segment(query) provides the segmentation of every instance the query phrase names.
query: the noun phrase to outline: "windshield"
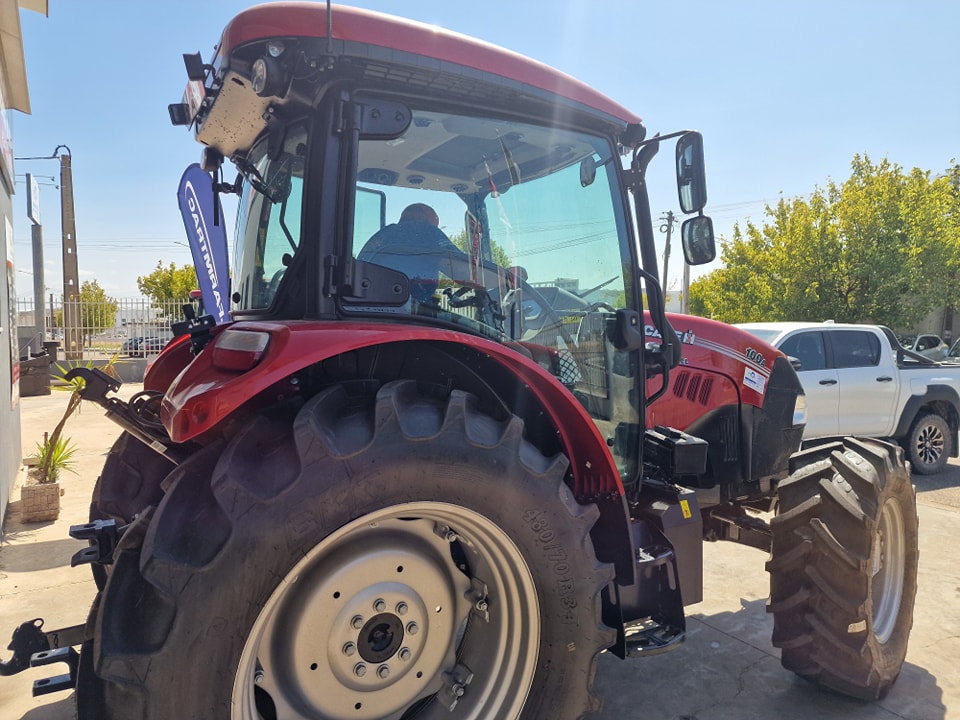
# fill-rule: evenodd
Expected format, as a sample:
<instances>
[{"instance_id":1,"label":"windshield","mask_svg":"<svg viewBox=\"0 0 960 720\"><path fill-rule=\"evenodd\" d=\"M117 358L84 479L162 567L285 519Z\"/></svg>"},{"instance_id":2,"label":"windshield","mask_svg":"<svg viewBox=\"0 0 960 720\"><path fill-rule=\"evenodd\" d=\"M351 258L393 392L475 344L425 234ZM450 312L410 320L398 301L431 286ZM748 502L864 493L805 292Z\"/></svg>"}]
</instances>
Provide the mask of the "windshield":
<instances>
[{"instance_id":1,"label":"windshield","mask_svg":"<svg viewBox=\"0 0 960 720\"><path fill-rule=\"evenodd\" d=\"M611 346L608 331L617 308L638 307L631 279L632 260L616 169L620 160L608 139L567 130L508 121L415 109L408 129L398 138L360 140L355 203L354 232L349 249L355 259L403 273L409 285L409 299L375 304L360 298L340 298L345 313L451 326L506 342L520 341L524 353L549 370L574 393L598 422L638 424L633 360ZM615 424L602 429L613 438Z\"/></svg>"},{"instance_id":2,"label":"windshield","mask_svg":"<svg viewBox=\"0 0 960 720\"><path fill-rule=\"evenodd\" d=\"M737 326L769 344L773 344L783 333L783 331L779 329L764 329L752 327L748 325L739 325Z\"/></svg>"},{"instance_id":3,"label":"windshield","mask_svg":"<svg viewBox=\"0 0 960 720\"><path fill-rule=\"evenodd\" d=\"M605 140L567 131L489 119L416 111L409 129L400 139L360 141L355 227L352 250L356 258L402 271L410 281L410 301L397 308L376 307L376 311L429 317L468 326L477 331L523 341L568 322L563 316L573 310L624 307L631 288L623 264L630 256L620 244L626 236L620 204L614 202L612 165L619 160ZM347 311L368 312L373 307L348 304Z\"/></svg>"}]
</instances>

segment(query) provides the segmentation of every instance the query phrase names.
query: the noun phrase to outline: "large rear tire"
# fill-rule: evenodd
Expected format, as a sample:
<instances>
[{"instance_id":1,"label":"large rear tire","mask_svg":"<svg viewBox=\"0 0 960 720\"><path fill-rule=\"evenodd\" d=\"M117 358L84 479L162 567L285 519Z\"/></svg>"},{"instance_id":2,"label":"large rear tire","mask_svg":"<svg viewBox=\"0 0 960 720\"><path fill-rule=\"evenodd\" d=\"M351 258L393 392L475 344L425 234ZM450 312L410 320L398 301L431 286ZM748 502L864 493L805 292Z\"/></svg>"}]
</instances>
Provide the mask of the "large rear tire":
<instances>
[{"instance_id":1,"label":"large rear tire","mask_svg":"<svg viewBox=\"0 0 960 720\"><path fill-rule=\"evenodd\" d=\"M771 524L773 539L771 557L766 566L772 579L768 611L774 614L773 644L781 649L783 666L808 680L862 700L883 698L900 674L912 625L917 580L918 528L915 493L900 448L880 441L848 438L798 453L791 460L791 476L778 490L779 509Z\"/></svg>"},{"instance_id":2,"label":"large rear tire","mask_svg":"<svg viewBox=\"0 0 960 720\"><path fill-rule=\"evenodd\" d=\"M548 459L523 439L523 422L512 416L501 422L479 412L473 397L455 390L446 398L422 391L411 381L385 384L375 396L355 396L339 385L309 400L293 421L259 416L238 432L221 454L207 484L196 471L178 477L155 514L136 558L119 559L102 598L93 661L101 692L92 692L100 718L188 718L250 720L279 717L380 719L421 718L553 718L571 720L599 707L591 691L597 654L614 642L614 633L601 622L600 591L612 580L613 569L596 561L589 533L599 514L595 506L580 506L564 482L568 462L561 456Z\"/></svg>"},{"instance_id":3,"label":"large rear tire","mask_svg":"<svg viewBox=\"0 0 960 720\"><path fill-rule=\"evenodd\" d=\"M139 513L159 503L163 496L162 482L174 468L174 464L128 433L124 431L117 439L109 452L102 471L95 484L89 510L89 521L114 519L120 527L130 524ZM106 583L110 567L95 563L90 566L98 589L102 590Z\"/></svg>"}]
</instances>

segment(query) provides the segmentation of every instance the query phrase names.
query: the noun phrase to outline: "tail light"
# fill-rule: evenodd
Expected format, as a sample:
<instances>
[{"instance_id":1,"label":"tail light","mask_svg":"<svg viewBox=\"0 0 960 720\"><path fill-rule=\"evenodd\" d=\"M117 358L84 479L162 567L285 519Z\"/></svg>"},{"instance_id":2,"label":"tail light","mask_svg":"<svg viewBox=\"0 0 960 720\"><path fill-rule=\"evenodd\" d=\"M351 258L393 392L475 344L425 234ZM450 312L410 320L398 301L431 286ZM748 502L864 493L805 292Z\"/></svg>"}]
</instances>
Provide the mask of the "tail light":
<instances>
[{"instance_id":1,"label":"tail light","mask_svg":"<svg viewBox=\"0 0 960 720\"><path fill-rule=\"evenodd\" d=\"M215 338L212 359L212 364L219 369L231 371L247 371L256 366L263 356L269 343L270 337L269 333L262 332L227 329Z\"/></svg>"}]
</instances>

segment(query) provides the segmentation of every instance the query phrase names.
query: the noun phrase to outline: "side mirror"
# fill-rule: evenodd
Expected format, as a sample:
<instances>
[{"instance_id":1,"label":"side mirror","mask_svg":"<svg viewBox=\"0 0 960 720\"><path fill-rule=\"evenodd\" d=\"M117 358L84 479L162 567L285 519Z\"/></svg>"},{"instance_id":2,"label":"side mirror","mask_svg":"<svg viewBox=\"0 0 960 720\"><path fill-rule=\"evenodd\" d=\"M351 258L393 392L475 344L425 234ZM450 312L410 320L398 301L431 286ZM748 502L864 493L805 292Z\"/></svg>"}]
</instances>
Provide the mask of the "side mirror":
<instances>
[{"instance_id":1,"label":"side mirror","mask_svg":"<svg viewBox=\"0 0 960 720\"><path fill-rule=\"evenodd\" d=\"M700 265L713 261L716 256L716 251L712 220L707 216L698 216L686 220L681 227L682 245L686 262L690 265Z\"/></svg>"},{"instance_id":2,"label":"side mirror","mask_svg":"<svg viewBox=\"0 0 960 720\"><path fill-rule=\"evenodd\" d=\"M703 209L707 201L707 196L703 152L703 144L702 135L698 132L692 131L681 136L676 145L676 169L677 183L680 206L684 214L699 212Z\"/></svg>"}]
</instances>

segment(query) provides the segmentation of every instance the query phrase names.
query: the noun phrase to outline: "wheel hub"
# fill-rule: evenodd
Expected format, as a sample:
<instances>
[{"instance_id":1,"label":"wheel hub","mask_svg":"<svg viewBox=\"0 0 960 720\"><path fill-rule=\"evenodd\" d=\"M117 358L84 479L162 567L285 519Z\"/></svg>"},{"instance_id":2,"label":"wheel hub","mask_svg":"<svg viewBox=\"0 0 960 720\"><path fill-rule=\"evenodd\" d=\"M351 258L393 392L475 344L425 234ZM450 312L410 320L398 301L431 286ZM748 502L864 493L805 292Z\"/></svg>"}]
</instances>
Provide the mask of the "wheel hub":
<instances>
[{"instance_id":1,"label":"wheel hub","mask_svg":"<svg viewBox=\"0 0 960 720\"><path fill-rule=\"evenodd\" d=\"M429 568L421 568L417 575L435 590L430 595L434 612L428 610L426 600L410 586L402 583L383 582L359 588L343 604L332 623L319 635L327 645L325 663L307 659L318 655L313 630L297 634L295 652L308 667L316 664L318 670L328 669L343 687L359 691L377 690L400 683L399 691L415 695L423 689L422 677L435 674L441 664L454 632L453 597L438 575L432 577ZM402 566L405 573L411 573L417 561L408 557ZM350 588L350 577L341 577L337 587ZM342 589L332 593L342 598L347 594ZM417 670L414 678L405 678L411 669ZM433 621L432 633L422 632ZM322 688L320 692L326 693L330 688Z\"/></svg>"},{"instance_id":2,"label":"wheel hub","mask_svg":"<svg viewBox=\"0 0 960 720\"><path fill-rule=\"evenodd\" d=\"M384 613L370 619L361 631L358 640L358 645L361 657L367 662L374 663L379 663L393 656L401 646L404 636L404 630L403 623L397 615Z\"/></svg>"}]
</instances>

